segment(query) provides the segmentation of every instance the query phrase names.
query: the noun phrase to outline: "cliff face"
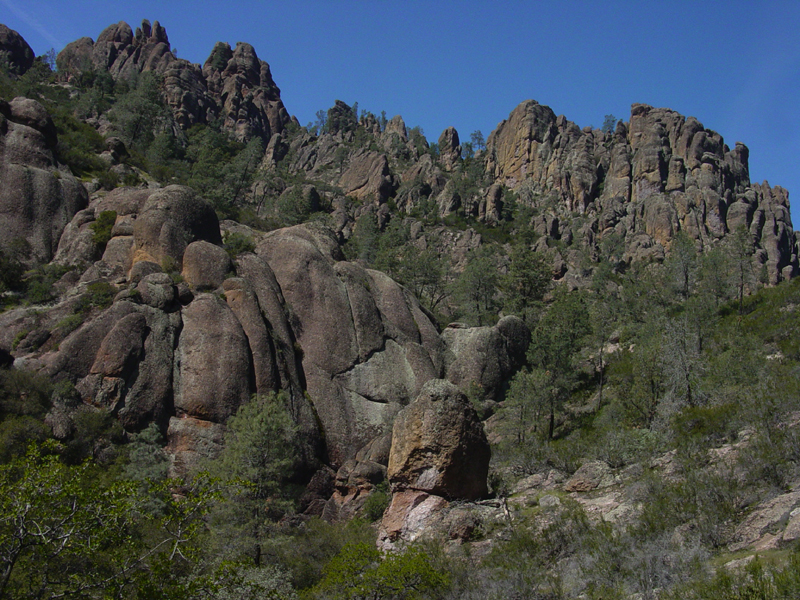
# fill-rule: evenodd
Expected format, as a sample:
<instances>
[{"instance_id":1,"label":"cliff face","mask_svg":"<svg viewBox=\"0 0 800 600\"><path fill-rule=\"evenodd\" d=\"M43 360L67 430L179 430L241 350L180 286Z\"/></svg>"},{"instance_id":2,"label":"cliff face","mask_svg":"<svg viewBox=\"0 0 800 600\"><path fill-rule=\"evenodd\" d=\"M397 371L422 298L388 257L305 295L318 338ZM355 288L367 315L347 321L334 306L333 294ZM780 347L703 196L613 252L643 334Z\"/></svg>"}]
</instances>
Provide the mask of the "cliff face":
<instances>
[{"instance_id":1,"label":"cliff face","mask_svg":"<svg viewBox=\"0 0 800 600\"><path fill-rule=\"evenodd\" d=\"M740 227L748 229L755 247L755 262L766 267L771 284L791 277L798 272L797 244L788 210L788 194L783 188L749 182L748 147L738 142L731 151L718 133L705 129L695 117L686 118L672 110L633 104L629 123L618 122L615 132L605 132L589 128L580 129L562 116L556 117L551 109L530 100L519 105L487 138L486 168L497 182L522 191L521 200L535 207L550 201L551 221L541 225L550 231L569 228L569 213L584 216L583 243L590 248L611 233L623 238L628 256L633 260L663 255L679 230L698 241L699 248L709 247Z\"/></svg>"}]
</instances>

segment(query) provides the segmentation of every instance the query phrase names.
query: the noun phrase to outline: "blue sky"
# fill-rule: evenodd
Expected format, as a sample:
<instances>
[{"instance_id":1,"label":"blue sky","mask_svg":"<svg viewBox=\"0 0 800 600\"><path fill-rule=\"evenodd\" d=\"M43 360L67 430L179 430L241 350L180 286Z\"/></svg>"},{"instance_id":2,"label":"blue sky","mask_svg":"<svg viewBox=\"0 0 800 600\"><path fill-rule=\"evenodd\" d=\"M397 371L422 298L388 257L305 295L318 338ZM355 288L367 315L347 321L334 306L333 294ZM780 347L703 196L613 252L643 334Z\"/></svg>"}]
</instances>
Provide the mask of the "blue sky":
<instances>
[{"instance_id":1,"label":"blue sky","mask_svg":"<svg viewBox=\"0 0 800 600\"><path fill-rule=\"evenodd\" d=\"M750 178L789 189L794 226L800 229L800 32L800 1L607 1L603 2L469 1L317 1L271 2L248 0L211 1L0 0L0 21L21 33L38 55L86 35L94 39L107 26L123 19L135 28L144 18L161 21L180 57L203 64L216 41L248 41L269 64L287 109L304 124L339 99L376 113L401 114L408 126L420 125L431 142L447 127L455 126L464 140L474 129L486 135L523 100L532 98L581 125L601 126L606 113L628 120L632 103L641 102L669 108L698 118L706 127L718 131L730 146L740 140L750 147Z\"/></svg>"}]
</instances>

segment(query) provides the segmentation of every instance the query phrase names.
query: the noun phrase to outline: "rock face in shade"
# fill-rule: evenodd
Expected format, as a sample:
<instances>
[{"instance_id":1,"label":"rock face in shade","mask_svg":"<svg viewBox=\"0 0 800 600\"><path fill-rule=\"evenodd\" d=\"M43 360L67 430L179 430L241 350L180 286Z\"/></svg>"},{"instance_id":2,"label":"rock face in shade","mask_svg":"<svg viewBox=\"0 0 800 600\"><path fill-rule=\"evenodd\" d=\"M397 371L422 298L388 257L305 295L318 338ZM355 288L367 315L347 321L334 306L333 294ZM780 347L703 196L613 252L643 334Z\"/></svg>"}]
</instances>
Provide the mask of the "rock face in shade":
<instances>
[{"instance_id":1,"label":"rock face in shade","mask_svg":"<svg viewBox=\"0 0 800 600\"><path fill-rule=\"evenodd\" d=\"M0 24L0 61L4 62L7 66L8 70L11 74L19 76L24 74L33 66L34 60L34 53L32 49L20 34L4 25Z\"/></svg>"},{"instance_id":2,"label":"rock face in shade","mask_svg":"<svg viewBox=\"0 0 800 600\"><path fill-rule=\"evenodd\" d=\"M463 390L471 389L480 394L482 399L501 400L507 386L513 374L524 363L526 350L530 342L530 332L522 320L512 315L501 319L496 326L465 328L449 327L441 334L448 350L448 364L446 370L446 378Z\"/></svg>"},{"instance_id":3,"label":"rock face in shade","mask_svg":"<svg viewBox=\"0 0 800 600\"><path fill-rule=\"evenodd\" d=\"M57 143L56 129L51 118L43 106L34 100L18 97L9 102L0 100L0 217L0 246L4 251L23 240L30 245L32 259L36 262L47 262L53 258L63 231L75 214L86 206L88 200L86 190L72 175L68 169L59 165L54 154Z\"/></svg>"}]
</instances>

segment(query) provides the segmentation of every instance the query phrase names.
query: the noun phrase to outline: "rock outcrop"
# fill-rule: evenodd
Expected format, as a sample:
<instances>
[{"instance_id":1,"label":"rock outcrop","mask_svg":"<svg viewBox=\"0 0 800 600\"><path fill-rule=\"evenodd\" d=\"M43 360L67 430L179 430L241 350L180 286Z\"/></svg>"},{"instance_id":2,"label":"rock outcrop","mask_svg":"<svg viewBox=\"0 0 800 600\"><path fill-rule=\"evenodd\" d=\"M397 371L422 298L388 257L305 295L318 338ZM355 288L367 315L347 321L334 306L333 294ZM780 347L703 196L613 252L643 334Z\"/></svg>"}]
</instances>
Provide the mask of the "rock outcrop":
<instances>
[{"instance_id":1,"label":"rock outcrop","mask_svg":"<svg viewBox=\"0 0 800 600\"><path fill-rule=\"evenodd\" d=\"M687 118L671 110L634 103L629 123L619 122L615 131L606 133L590 128L581 129L547 107L530 100L519 105L489 136L486 153L487 168L495 180L518 191L523 202L550 212L555 219L577 212L584 214L588 220L579 231L564 232L594 253L601 239L614 234L624 241L627 261L664 257L675 235L682 230L698 242L699 247L710 247L741 226L753 235L755 267L765 266L772 284L792 276L798 271L797 244L787 220L787 195L783 189L750 183L747 147L738 142L731 150L718 133L706 129L693 117ZM557 238L561 235L548 224L541 231Z\"/></svg>"},{"instance_id":2,"label":"rock outcrop","mask_svg":"<svg viewBox=\"0 0 800 600\"><path fill-rule=\"evenodd\" d=\"M42 263L53 258L63 230L77 212L85 207L88 200L86 190L72 175L68 169L58 164L55 155L57 136L55 127L47 111L35 100L19 97L10 102L0 101L0 179L3 183L0 193L0 246L6 250L14 243L26 242L30 247L32 261Z\"/></svg>"},{"instance_id":3,"label":"rock outcrop","mask_svg":"<svg viewBox=\"0 0 800 600\"><path fill-rule=\"evenodd\" d=\"M396 414L418 394L427 381L444 376L445 345L433 323L408 291L383 274L344 260L339 243L331 231L317 225L302 225L257 236L256 252L240 255L233 263L221 245L220 225L212 208L187 187L170 186L157 190L120 189L96 196L87 209L79 211L66 229L58 253L60 263L80 269L73 278L77 287L41 317L23 308L2 315L2 347L11 349L12 341L25 329L42 333L25 335L16 358L30 367L75 383L85 402L109 409L130 431L136 431L156 421L171 439L173 428L185 437L193 427L210 431L204 423L223 424L252 394L288 389L290 408L307 443L307 457L339 468L376 439L389 433ZM83 314L84 322L70 333L58 336L58 325L90 292L93 282L111 282L119 292L110 308ZM95 220L112 210L117 216L102 256L91 236ZM369 458L369 468L384 473L388 457L378 462ZM184 441L169 447L201 452ZM191 463L193 459L176 457L176 465Z\"/></svg>"},{"instance_id":4,"label":"rock outcrop","mask_svg":"<svg viewBox=\"0 0 800 600\"><path fill-rule=\"evenodd\" d=\"M290 118L280 98L280 91L271 76L269 65L258 57L253 47L239 42L234 50L224 43L217 43L203 67L176 57L170 45L166 31L156 20L152 25L145 19L135 33L127 23L121 22L106 28L95 41L85 37L69 44L58 54L59 71L68 77L89 69L108 72L114 79L130 79L141 73L153 72L162 78L165 98L179 126L186 130L194 124L206 124L219 117L223 118L223 127L243 141L259 136L267 143L272 135L279 133L289 124Z\"/></svg>"},{"instance_id":5,"label":"rock outcrop","mask_svg":"<svg viewBox=\"0 0 800 600\"><path fill-rule=\"evenodd\" d=\"M463 393L455 385L443 380L432 380L427 383L413 403L398 414L393 427L391 452L389 457L388 476L393 492L413 490L452 499L479 499L487 494L487 480L490 451L482 425L474 409Z\"/></svg>"},{"instance_id":6,"label":"rock outcrop","mask_svg":"<svg viewBox=\"0 0 800 600\"><path fill-rule=\"evenodd\" d=\"M530 332L522 320L514 316L502 317L496 326L467 328L454 324L445 329L442 336L448 350L447 359L446 378L463 390L469 390L477 395L481 399L500 401L513 374L521 367L530 341Z\"/></svg>"},{"instance_id":7,"label":"rock outcrop","mask_svg":"<svg viewBox=\"0 0 800 600\"><path fill-rule=\"evenodd\" d=\"M33 65L35 56L31 47L18 32L7 27L6 25L0 24L0 63L3 63L11 74L19 76L25 74Z\"/></svg>"},{"instance_id":8,"label":"rock outcrop","mask_svg":"<svg viewBox=\"0 0 800 600\"><path fill-rule=\"evenodd\" d=\"M464 394L454 385L444 380L433 380L426 383L418 397L397 416L394 424L387 473L393 494L391 504L384 514L379 531L379 546L390 549L401 543L413 541L425 529L429 529L452 500L476 500L486 496L490 449L479 418Z\"/></svg>"}]
</instances>

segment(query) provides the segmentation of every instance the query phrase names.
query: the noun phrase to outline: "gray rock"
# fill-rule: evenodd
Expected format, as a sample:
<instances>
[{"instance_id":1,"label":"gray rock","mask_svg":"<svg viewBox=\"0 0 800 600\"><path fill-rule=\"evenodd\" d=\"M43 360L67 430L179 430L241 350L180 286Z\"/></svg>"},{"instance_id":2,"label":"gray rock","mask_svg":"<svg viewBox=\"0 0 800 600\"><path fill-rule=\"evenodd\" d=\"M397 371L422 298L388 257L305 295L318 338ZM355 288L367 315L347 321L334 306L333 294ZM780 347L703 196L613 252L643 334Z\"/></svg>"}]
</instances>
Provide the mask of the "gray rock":
<instances>
[{"instance_id":1,"label":"gray rock","mask_svg":"<svg viewBox=\"0 0 800 600\"><path fill-rule=\"evenodd\" d=\"M183 256L183 268L182 275L189 285L198 290L211 290L220 287L225 279L232 272L232 263L226 251L221 247L199 239L187 246Z\"/></svg>"},{"instance_id":2,"label":"gray rock","mask_svg":"<svg viewBox=\"0 0 800 600\"><path fill-rule=\"evenodd\" d=\"M179 416L185 414L199 419L223 423L249 399L251 392L252 367L247 338L235 315L224 301L211 294L200 294L186 307L181 310L183 325L176 353L175 407Z\"/></svg>"},{"instance_id":3,"label":"gray rock","mask_svg":"<svg viewBox=\"0 0 800 600\"><path fill-rule=\"evenodd\" d=\"M0 60L2 60L7 64L9 72L15 75L20 76L26 73L32 66L34 62L34 53L32 49L20 34L4 25L0 24Z\"/></svg>"},{"instance_id":4,"label":"gray rock","mask_svg":"<svg viewBox=\"0 0 800 600\"><path fill-rule=\"evenodd\" d=\"M524 363L526 350L530 341L530 332L522 320L514 316L506 316L496 326L467 328L448 327L441 335L447 347L449 358L446 370L446 378L466 392L477 393L481 399L500 400L513 373Z\"/></svg>"},{"instance_id":5,"label":"gray rock","mask_svg":"<svg viewBox=\"0 0 800 600\"><path fill-rule=\"evenodd\" d=\"M33 262L48 262L55 254L61 234L76 213L85 207L88 201L86 190L67 170L60 170L54 156L57 141L54 124L43 107L36 101L24 98L15 98L9 105L0 100L0 180L4 181L0 194L0 246L7 248L17 240L24 239L30 244Z\"/></svg>"},{"instance_id":6,"label":"gray rock","mask_svg":"<svg viewBox=\"0 0 800 600\"><path fill-rule=\"evenodd\" d=\"M134 225L134 262L145 260L160 264L165 260L173 261L177 268L182 267L183 255L188 245L194 241L201 240L217 245L222 245L218 219L212 207L192 190L183 186L172 185L159 190L148 197Z\"/></svg>"}]
</instances>

